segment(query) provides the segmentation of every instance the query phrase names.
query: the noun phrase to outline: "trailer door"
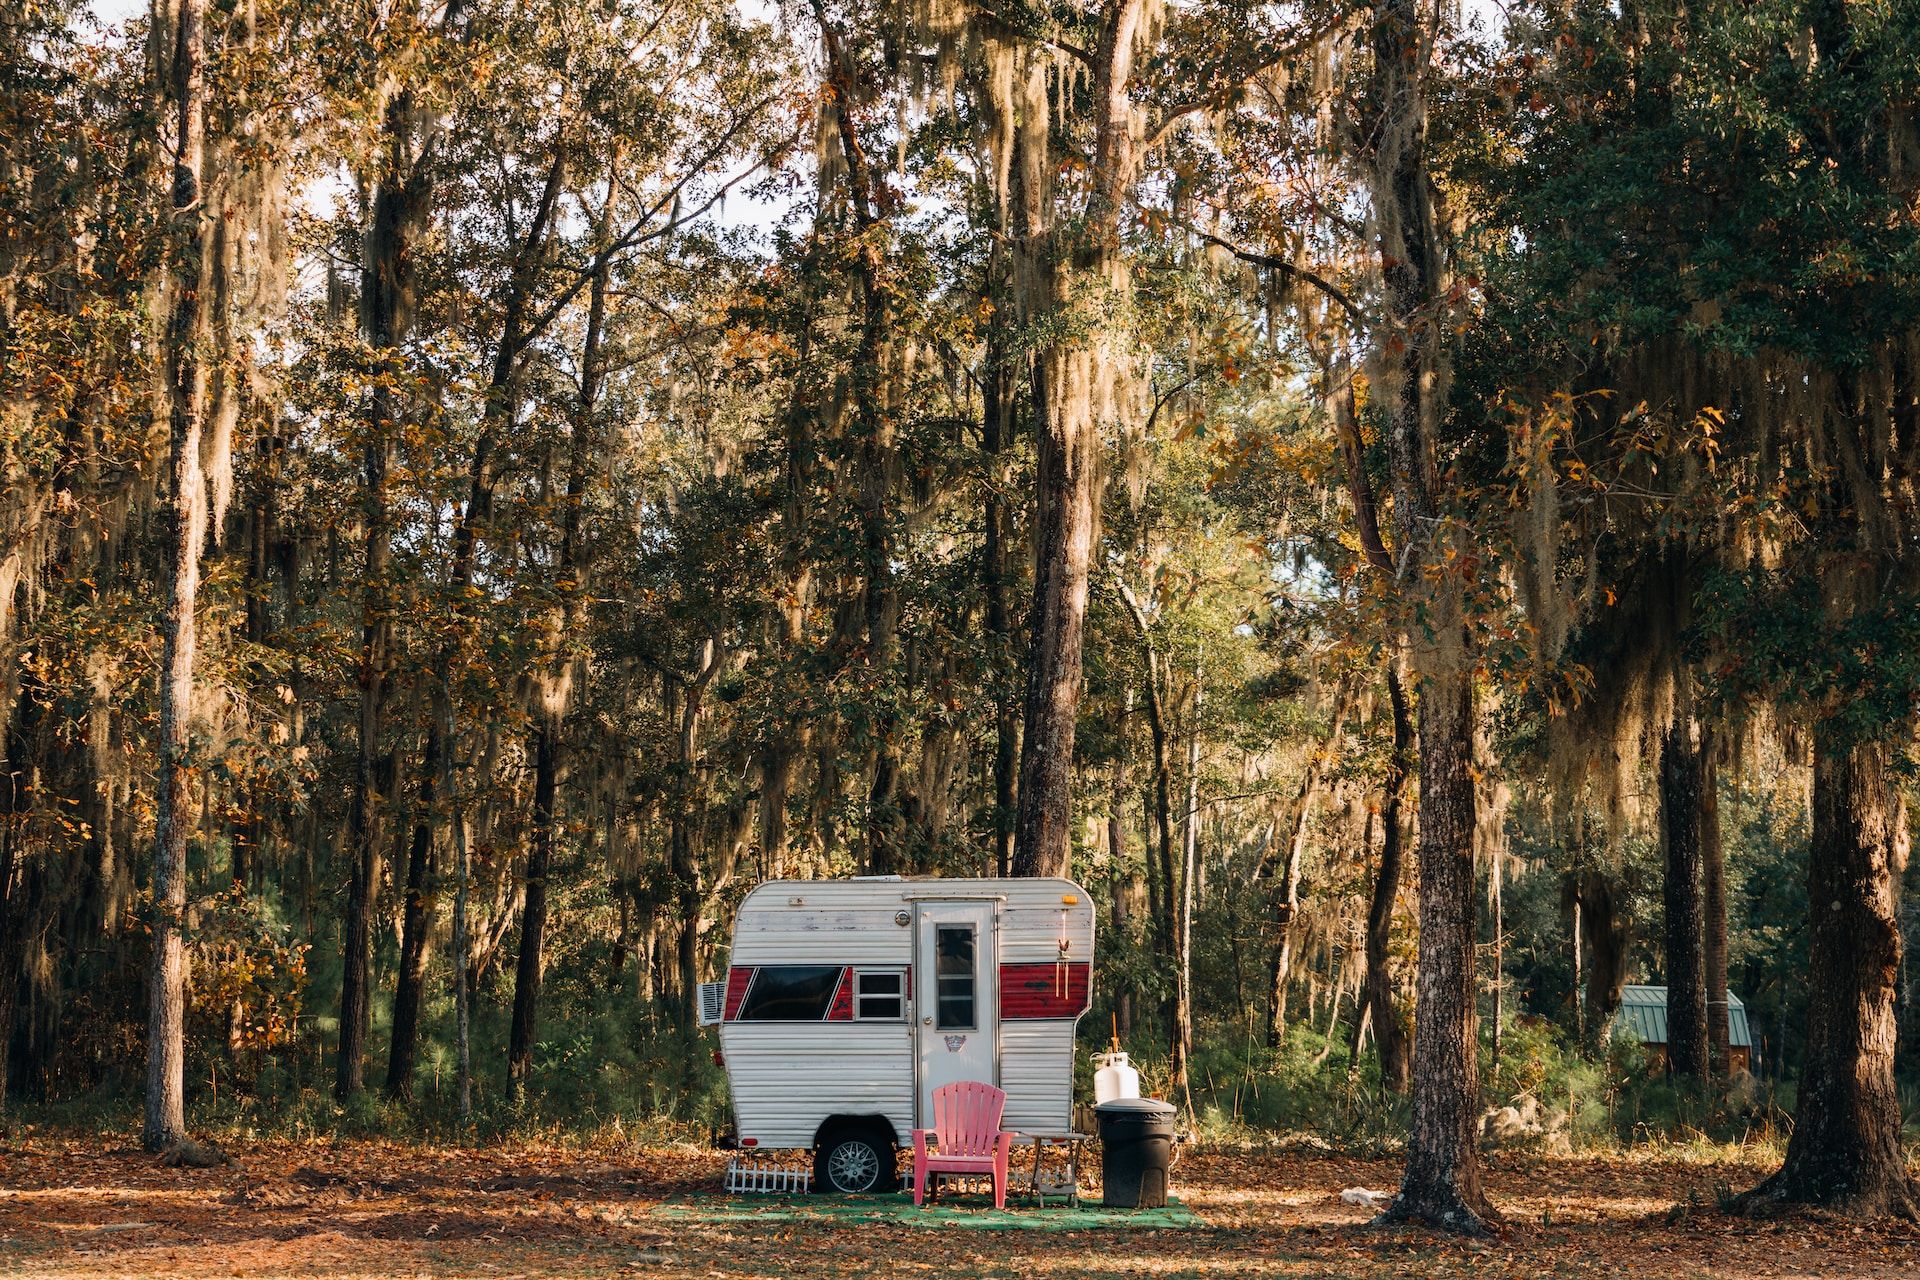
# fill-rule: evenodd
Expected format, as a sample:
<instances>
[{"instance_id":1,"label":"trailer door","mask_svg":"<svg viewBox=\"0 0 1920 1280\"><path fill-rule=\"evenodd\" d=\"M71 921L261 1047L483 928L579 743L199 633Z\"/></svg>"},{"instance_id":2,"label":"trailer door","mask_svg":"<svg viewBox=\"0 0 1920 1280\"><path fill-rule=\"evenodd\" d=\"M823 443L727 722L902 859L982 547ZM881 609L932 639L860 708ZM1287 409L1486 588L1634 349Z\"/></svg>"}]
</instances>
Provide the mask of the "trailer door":
<instances>
[{"instance_id":1,"label":"trailer door","mask_svg":"<svg viewBox=\"0 0 1920 1280\"><path fill-rule=\"evenodd\" d=\"M932 1127L932 1092L945 1084L969 1080L998 1085L998 968L994 902L921 900L918 904L914 973L917 1052L916 1127Z\"/></svg>"}]
</instances>

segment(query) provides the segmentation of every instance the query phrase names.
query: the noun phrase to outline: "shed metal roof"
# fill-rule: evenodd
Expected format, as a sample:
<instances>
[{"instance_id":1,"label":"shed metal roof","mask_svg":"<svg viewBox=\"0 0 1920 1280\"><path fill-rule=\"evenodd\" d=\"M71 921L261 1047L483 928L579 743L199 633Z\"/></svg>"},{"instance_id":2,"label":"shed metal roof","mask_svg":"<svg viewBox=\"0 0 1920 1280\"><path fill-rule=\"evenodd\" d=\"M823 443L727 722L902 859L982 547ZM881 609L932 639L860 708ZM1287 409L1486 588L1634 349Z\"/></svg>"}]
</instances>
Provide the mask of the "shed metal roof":
<instances>
[{"instance_id":1,"label":"shed metal roof","mask_svg":"<svg viewBox=\"0 0 1920 1280\"><path fill-rule=\"evenodd\" d=\"M1619 1024L1622 1030L1631 1030L1643 1043L1657 1045L1667 1044L1667 990L1666 986L1628 985L1623 988ZM1753 1041L1745 1007L1738 996L1728 991L1729 1046L1752 1049Z\"/></svg>"}]
</instances>

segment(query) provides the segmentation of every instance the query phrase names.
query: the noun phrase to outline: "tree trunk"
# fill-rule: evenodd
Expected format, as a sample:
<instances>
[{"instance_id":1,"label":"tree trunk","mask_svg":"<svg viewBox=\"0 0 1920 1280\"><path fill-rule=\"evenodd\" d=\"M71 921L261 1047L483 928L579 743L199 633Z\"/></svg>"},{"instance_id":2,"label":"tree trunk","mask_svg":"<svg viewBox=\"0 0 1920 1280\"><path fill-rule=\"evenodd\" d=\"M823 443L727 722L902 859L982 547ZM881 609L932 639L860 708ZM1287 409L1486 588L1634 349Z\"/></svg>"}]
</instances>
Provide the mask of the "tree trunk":
<instances>
[{"instance_id":1,"label":"tree trunk","mask_svg":"<svg viewBox=\"0 0 1920 1280\"><path fill-rule=\"evenodd\" d=\"M592 459L597 455L595 419L604 370L602 347L607 312L610 263L604 251L616 212L616 186L610 186L601 222L580 365L580 385L571 424L560 535L554 560L561 580L554 584L561 603L550 612L543 657L547 677L538 687L533 748L535 775L531 836L525 872L525 890L509 1042L506 1094L509 1103L520 1102L532 1066L544 965L544 947L559 779L563 768L564 737L576 682L583 677L569 648L582 624L589 568L584 553L583 520Z\"/></svg>"},{"instance_id":2,"label":"tree trunk","mask_svg":"<svg viewBox=\"0 0 1920 1280\"><path fill-rule=\"evenodd\" d=\"M471 984L469 978L469 939L468 920L469 866L467 841L455 770L455 758L458 738L451 694L443 685L444 745L440 758L441 790L446 799L455 861L455 895L452 926L453 976L455 984L456 1027L456 1073L459 1116L463 1122L470 1118L472 1109L470 1031Z\"/></svg>"},{"instance_id":3,"label":"tree trunk","mask_svg":"<svg viewBox=\"0 0 1920 1280\"><path fill-rule=\"evenodd\" d=\"M384 544L387 502L384 492L376 497L374 479L384 490L400 422L396 389L406 370L401 348L412 329L417 293L417 243L431 219L432 180L427 168L438 120L417 110L410 91L403 89L389 102L383 120L384 153L369 212L362 279L362 326L376 362L368 445L369 510L378 512L378 526L370 519L367 535L369 564L375 559L376 529ZM435 791L442 769L443 738L438 708L426 739L417 786L418 811L410 833L403 906L401 959L396 981L386 1091L393 1098L411 1098L431 917L428 883L432 868ZM375 580L369 577L368 609L376 607ZM378 559L391 561L383 544ZM355 804L362 801L357 780ZM390 598L380 607L391 613ZM390 629L383 643L391 645Z\"/></svg>"},{"instance_id":4,"label":"tree trunk","mask_svg":"<svg viewBox=\"0 0 1920 1280\"><path fill-rule=\"evenodd\" d=\"M1397 900L1405 849L1404 812L1407 786L1413 774L1413 723L1405 683L1404 647L1396 636L1385 668L1393 735L1383 793L1381 862L1370 899L1366 939L1365 994L1354 1032L1352 1060L1357 1062L1362 1026L1372 1025L1385 1090L1402 1095L1408 1088L1410 1073L1408 1036L1393 1002L1394 994L1388 961L1393 915ZM1369 566L1390 593L1399 594L1398 570L1382 536L1376 492L1367 468L1349 359L1342 356L1329 360L1327 382L1334 424L1339 438L1358 540Z\"/></svg>"},{"instance_id":5,"label":"tree trunk","mask_svg":"<svg viewBox=\"0 0 1920 1280\"><path fill-rule=\"evenodd\" d=\"M1703 774L1699 732L1690 715L1681 713L1663 736L1659 764L1661 827L1665 861L1665 943L1667 990L1667 1037L1666 1066L1669 1077L1704 1080L1708 1067L1707 1003L1704 956L1704 918L1701 891L1701 852L1700 823Z\"/></svg>"},{"instance_id":6,"label":"tree trunk","mask_svg":"<svg viewBox=\"0 0 1920 1280\"><path fill-rule=\"evenodd\" d=\"M898 624L891 505L895 450L886 389L882 384L891 314L891 292L881 273L886 256L878 240L887 198L883 187L877 185L855 125L854 108L867 97L853 78L859 63L844 52L840 32L828 18L823 4L815 0L814 11L822 35L825 73L835 106L834 117L845 165L848 206L865 247L857 254L861 323L850 371L850 396L859 435L859 511L863 556L866 688L873 739L866 814L866 871L874 875L895 874L903 856L904 825L897 795L900 766L899 730L894 688Z\"/></svg>"},{"instance_id":7,"label":"tree trunk","mask_svg":"<svg viewBox=\"0 0 1920 1280\"><path fill-rule=\"evenodd\" d=\"M1106 830L1109 863L1110 927L1115 937L1124 946L1132 942L1132 929L1123 805L1125 778L1123 762L1116 760ZM1132 1027L1132 994L1130 986L1116 982L1114 998L1114 1033L1118 1036L1130 1036Z\"/></svg>"},{"instance_id":8,"label":"tree trunk","mask_svg":"<svg viewBox=\"0 0 1920 1280\"><path fill-rule=\"evenodd\" d=\"M1389 1218L1415 1218L1455 1231L1481 1231L1491 1212L1483 1191L1476 1143L1479 1091L1475 1006L1475 883L1472 848L1475 806L1472 754L1473 699L1470 677L1463 673L1428 678L1419 703L1420 788L1418 857L1420 902L1419 967L1413 1061L1413 1109L1406 1174Z\"/></svg>"},{"instance_id":9,"label":"tree trunk","mask_svg":"<svg viewBox=\"0 0 1920 1280\"><path fill-rule=\"evenodd\" d=\"M8 1102L14 1022L24 953L26 918L21 908L19 843L30 804L27 721L38 702L17 692L6 725L4 770L0 776L0 884L0 1116L5 1114Z\"/></svg>"},{"instance_id":10,"label":"tree trunk","mask_svg":"<svg viewBox=\"0 0 1920 1280\"><path fill-rule=\"evenodd\" d=\"M1267 1040L1268 1048L1279 1048L1284 1043L1293 951L1293 924L1299 909L1299 893L1307 835L1328 762L1341 733L1353 690L1352 682L1342 682L1332 705L1326 738L1318 744L1309 759L1292 810L1282 874L1282 888L1274 903L1275 934L1270 969L1270 996ZM1264 858L1256 878L1270 878L1272 870L1270 862Z\"/></svg>"},{"instance_id":11,"label":"tree trunk","mask_svg":"<svg viewBox=\"0 0 1920 1280\"><path fill-rule=\"evenodd\" d=\"M1073 811L1071 787L1076 722L1082 690L1082 642L1090 572L1099 521L1097 484L1101 425L1095 409L1125 374L1120 365L1128 358L1103 315L1094 313L1082 324L1066 323L1037 359L1034 395L1038 465L1034 532L1036 559L1015 833L1014 875L1063 876L1069 873ZM1145 0L1109 0L1092 60L1093 152L1081 241L1043 270L1022 269L1022 278L1045 283L1047 309L1060 320L1072 320L1091 295L1127 299L1132 287L1122 239L1125 202L1134 182L1138 147L1129 90L1139 31L1145 17ZM1024 253L1057 254L1059 249L1030 233L1018 241Z\"/></svg>"},{"instance_id":12,"label":"tree trunk","mask_svg":"<svg viewBox=\"0 0 1920 1280\"><path fill-rule=\"evenodd\" d=\"M1199 820L1198 783L1200 757L1199 738L1204 699L1204 676L1201 657L1197 652L1194 667L1194 695L1186 761L1186 800L1183 818L1183 849L1178 897L1179 904L1176 922L1176 976L1169 1074L1171 1088L1185 1091L1193 1043L1192 947L1192 922L1198 863L1197 849Z\"/></svg>"},{"instance_id":13,"label":"tree trunk","mask_svg":"<svg viewBox=\"0 0 1920 1280\"><path fill-rule=\"evenodd\" d=\"M1151 812L1152 829L1146 854L1149 903L1157 951L1171 960L1176 953L1174 856L1172 849L1170 745L1163 688L1163 664L1142 604L1124 581L1116 576L1115 585L1140 640L1147 670L1146 693L1153 768Z\"/></svg>"},{"instance_id":14,"label":"tree trunk","mask_svg":"<svg viewBox=\"0 0 1920 1280\"><path fill-rule=\"evenodd\" d=\"M1008 480L1005 456L1011 447L1013 411L1012 380L1003 324L988 326L983 403L983 447L988 471L983 514L984 536L982 571L995 707L993 835L995 874L1007 877L1012 869L1019 726L1019 709L1008 688L1013 664L1013 638L1009 604L1009 564L1004 489ZM995 272L994 281L1004 295L1003 272Z\"/></svg>"},{"instance_id":15,"label":"tree trunk","mask_svg":"<svg viewBox=\"0 0 1920 1280\"><path fill-rule=\"evenodd\" d=\"M544 938L547 916L547 881L551 864L557 782L557 765L553 726L545 723L536 730L534 746L535 777L533 823L524 877L525 889L508 1050L506 1096L510 1105L520 1102L531 1068L544 961Z\"/></svg>"},{"instance_id":16,"label":"tree trunk","mask_svg":"<svg viewBox=\"0 0 1920 1280\"><path fill-rule=\"evenodd\" d=\"M1097 516L1095 493L1097 441L1095 424L1055 412L1045 413L1040 438L1036 528L1037 553L1028 672L1023 718L1012 871L1017 876L1066 876L1069 870L1072 816L1071 778L1077 717L1082 688L1082 637Z\"/></svg>"},{"instance_id":17,"label":"tree trunk","mask_svg":"<svg viewBox=\"0 0 1920 1280\"><path fill-rule=\"evenodd\" d=\"M1905 807L1887 772L1893 752L1884 744L1848 742L1831 720L1814 725L1813 819L1808 878L1811 930L1805 1051L1792 1133L1782 1169L1740 1200L1749 1213L1787 1204L1817 1205L1861 1216L1920 1217L1920 1188L1908 1175L1900 1144L1901 1108L1895 1084L1894 987L1902 952L1897 915L1899 881L1909 852Z\"/></svg>"},{"instance_id":18,"label":"tree trunk","mask_svg":"<svg viewBox=\"0 0 1920 1280\"><path fill-rule=\"evenodd\" d=\"M1725 866L1718 805L1718 778L1709 738L1703 731L1701 788L1699 808L1703 908L1705 919L1703 954L1705 972L1707 1033L1711 1072L1717 1078L1725 1080L1730 1074L1730 1043Z\"/></svg>"},{"instance_id":19,"label":"tree trunk","mask_svg":"<svg viewBox=\"0 0 1920 1280\"><path fill-rule=\"evenodd\" d=\"M1492 856L1490 870L1490 887L1493 917L1493 939L1491 948L1492 974L1490 1048L1489 1070L1493 1080L1498 1081L1503 1044L1504 996L1504 871L1501 853L1496 847Z\"/></svg>"},{"instance_id":20,"label":"tree trunk","mask_svg":"<svg viewBox=\"0 0 1920 1280\"><path fill-rule=\"evenodd\" d=\"M1576 998L1581 1000L1580 1033L1583 1045L1592 1053L1603 1049L1611 1036L1621 1002L1632 945L1631 921L1622 906L1622 893L1602 872L1588 867L1575 874L1571 904L1576 915Z\"/></svg>"},{"instance_id":21,"label":"tree trunk","mask_svg":"<svg viewBox=\"0 0 1920 1280\"><path fill-rule=\"evenodd\" d=\"M670 869L680 916L677 944L678 1016L684 1026L693 1027L698 1021L699 944L701 919L705 896L700 863L695 854L691 829L694 766L697 758L698 729L705 690L724 662L724 651L716 638L704 642L698 672L684 687L680 721L676 793L669 834Z\"/></svg>"},{"instance_id":22,"label":"tree trunk","mask_svg":"<svg viewBox=\"0 0 1920 1280\"><path fill-rule=\"evenodd\" d=\"M436 794L435 780L446 748L440 726L444 709L436 708L428 733L418 785L419 815L412 827L403 903L400 964L396 978L386 1094L395 1099L411 1099L416 1065L419 1016L425 982L432 915L429 895L433 869L433 810Z\"/></svg>"},{"instance_id":23,"label":"tree trunk","mask_svg":"<svg viewBox=\"0 0 1920 1280\"><path fill-rule=\"evenodd\" d=\"M201 453L207 374L198 352L207 328L202 306L208 273L202 165L206 125L205 0L180 0L172 51L178 152L173 176L171 246L167 295L169 314L165 351L169 412L169 498L166 541L168 589L164 619L155 838L146 1095L143 1140L150 1151L184 1139L185 912L187 899L188 845L193 819L190 722L197 641L196 607L207 515Z\"/></svg>"},{"instance_id":24,"label":"tree trunk","mask_svg":"<svg viewBox=\"0 0 1920 1280\"><path fill-rule=\"evenodd\" d=\"M377 880L384 784L390 773L383 747L384 708L392 642L390 587L391 560L387 481L392 448L384 419L371 431L364 455L365 510L364 585L361 649L357 680L359 705L357 762L349 819L349 873L343 935L343 956L334 1095L343 1101L362 1088L370 1000L373 897Z\"/></svg>"},{"instance_id":25,"label":"tree trunk","mask_svg":"<svg viewBox=\"0 0 1920 1280\"><path fill-rule=\"evenodd\" d=\"M358 677L359 714L357 766L350 810L350 874L344 930L339 1053L334 1091L342 1100L362 1088L371 981L372 898L377 881L382 820L393 764L384 739L388 680L393 666L393 593L389 480L400 428L395 387L405 373L400 348L411 327L415 296L414 242L425 226L426 187L413 146L415 114L409 93L401 92L388 104L383 122L384 151L364 241L361 323L373 360L363 459L364 555L362 643ZM412 1059L411 1027L390 1054L388 1089L394 1091L393 1055ZM436 762L423 760L421 790L428 801ZM424 806L421 821L430 822L431 804Z\"/></svg>"},{"instance_id":26,"label":"tree trunk","mask_svg":"<svg viewBox=\"0 0 1920 1280\"><path fill-rule=\"evenodd\" d=\"M1443 523L1435 451L1447 379L1444 263L1425 152L1426 116L1422 75L1427 62L1418 0L1380 0L1371 32L1375 97L1380 113L1373 175L1387 316L1375 342L1384 354L1384 394L1395 483L1396 538L1418 592L1419 620L1409 628L1408 649L1418 694L1420 927L1413 1070L1413 1111L1405 1176L1386 1221L1418 1220L1454 1232L1484 1232L1493 1212L1483 1192L1475 1130L1480 1101L1477 1053L1473 836L1476 806L1473 766L1474 696L1460 568L1434 543Z\"/></svg>"},{"instance_id":27,"label":"tree trunk","mask_svg":"<svg viewBox=\"0 0 1920 1280\"><path fill-rule=\"evenodd\" d=\"M1389 957L1393 917L1404 860L1403 804L1412 769L1413 721L1397 661L1388 666L1387 681L1393 736L1381 812L1382 834L1381 856L1369 903L1365 947L1366 959L1365 998L1380 1064L1382 1087L1398 1095L1407 1092L1410 1067L1406 1032L1395 1007Z\"/></svg>"}]
</instances>

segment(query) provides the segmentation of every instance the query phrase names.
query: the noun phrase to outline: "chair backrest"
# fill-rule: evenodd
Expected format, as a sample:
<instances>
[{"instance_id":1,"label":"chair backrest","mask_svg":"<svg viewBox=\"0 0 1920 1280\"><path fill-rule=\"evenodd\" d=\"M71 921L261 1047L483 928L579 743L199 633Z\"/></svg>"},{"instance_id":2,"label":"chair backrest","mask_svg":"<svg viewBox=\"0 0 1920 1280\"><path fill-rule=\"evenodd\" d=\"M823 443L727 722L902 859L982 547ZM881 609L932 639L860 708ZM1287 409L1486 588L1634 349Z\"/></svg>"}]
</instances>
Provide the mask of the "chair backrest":
<instances>
[{"instance_id":1,"label":"chair backrest","mask_svg":"<svg viewBox=\"0 0 1920 1280\"><path fill-rule=\"evenodd\" d=\"M941 1154L959 1156L986 1156L994 1154L1006 1097L1001 1089L981 1082L961 1081L942 1086L933 1092L934 1129Z\"/></svg>"}]
</instances>

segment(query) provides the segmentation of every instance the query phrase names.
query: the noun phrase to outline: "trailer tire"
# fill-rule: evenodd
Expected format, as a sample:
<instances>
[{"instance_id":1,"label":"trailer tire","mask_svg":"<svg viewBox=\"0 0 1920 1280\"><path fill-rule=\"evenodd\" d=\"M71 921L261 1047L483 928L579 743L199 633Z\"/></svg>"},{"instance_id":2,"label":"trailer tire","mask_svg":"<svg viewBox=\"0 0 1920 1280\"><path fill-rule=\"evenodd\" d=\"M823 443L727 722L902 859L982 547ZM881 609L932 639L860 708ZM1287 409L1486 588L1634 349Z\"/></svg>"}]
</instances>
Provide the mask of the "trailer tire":
<instances>
[{"instance_id":1,"label":"trailer tire","mask_svg":"<svg viewBox=\"0 0 1920 1280\"><path fill-rule=\"evenodd\" d=\"M876 1126L837 1127L822 1136L815 1149L815 1189L822 1193L845 1194L868 1194L894 1191L898 1185L895 1149L889 1135Z\"/></svg>"}]
</instances>

